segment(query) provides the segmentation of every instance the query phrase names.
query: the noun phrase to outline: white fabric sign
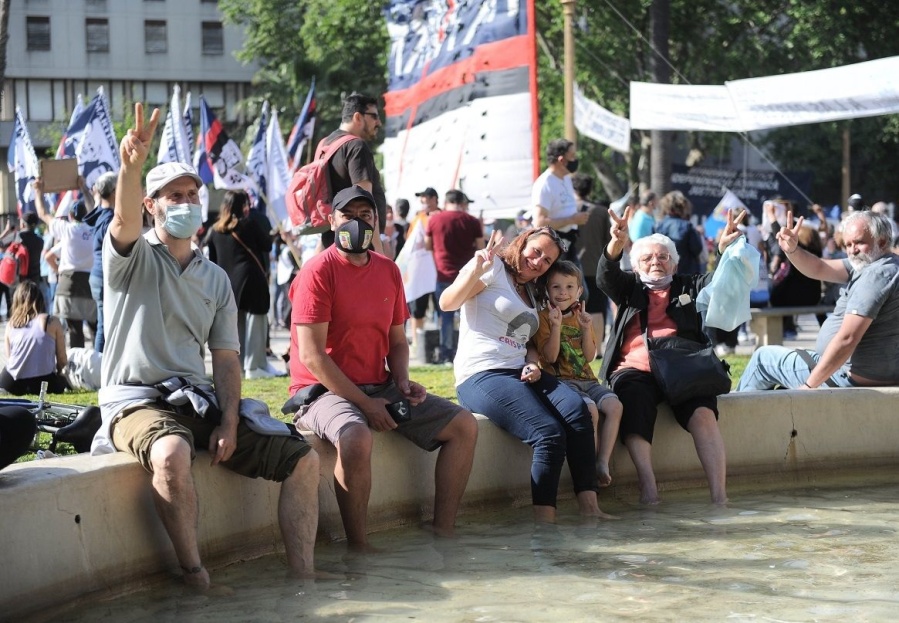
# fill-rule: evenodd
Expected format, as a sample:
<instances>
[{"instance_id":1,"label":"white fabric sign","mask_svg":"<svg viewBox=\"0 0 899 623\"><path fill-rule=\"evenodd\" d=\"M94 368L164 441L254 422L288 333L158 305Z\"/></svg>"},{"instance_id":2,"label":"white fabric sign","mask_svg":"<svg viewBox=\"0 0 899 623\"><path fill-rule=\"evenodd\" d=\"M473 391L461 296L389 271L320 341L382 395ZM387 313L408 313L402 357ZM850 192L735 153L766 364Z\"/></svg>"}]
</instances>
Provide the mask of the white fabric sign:
<instances>
[{"instance_id":1,"label":"white fabric sign","mask_svg":"<svg viewBox=\"0 0 899 623\"><path fill-rule=\"evenodd\" d=\"M630 149L630 124L628 119L616 115L586 97L576 84L574 90L574 122L576 127L582 134L614 149L620 152L629 153Z\"/></svg>"},{"instance_id":2,"label":"white fabric sign","mask_svg":"<svg viewBox=\"0 0 899 623\"><path fill-rule=\"evenodd\" d=\"M743 130L726 86L665 84L630 82L630 123L632 128L644 130L687 130L733 132Z\"/></svg>"}]
</instances>

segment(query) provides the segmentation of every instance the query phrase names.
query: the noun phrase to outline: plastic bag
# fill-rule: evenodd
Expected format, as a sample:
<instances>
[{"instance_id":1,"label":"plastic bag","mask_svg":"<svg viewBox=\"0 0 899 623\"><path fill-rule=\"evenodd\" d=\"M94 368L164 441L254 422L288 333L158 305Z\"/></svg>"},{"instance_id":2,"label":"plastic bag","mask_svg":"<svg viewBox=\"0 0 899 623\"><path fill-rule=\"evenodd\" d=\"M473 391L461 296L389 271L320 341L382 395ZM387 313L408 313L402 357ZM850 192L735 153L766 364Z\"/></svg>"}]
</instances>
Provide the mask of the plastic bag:
<instances>
[{"instance_id":1,"label":"plastic bag","mask_svg":"<svg viewBox=\"0 0 899 623\"><path fill-rule=\"evenodd\" d=\"M758 250L746 243L745 237L740 237L727 248L719 260L717 268L710 283L697 295L696 304L698 310L705 313L705 325L730 332L751 319L749 298L750 292L758 283L760 254Z\"/></svg>"}]
</instances>

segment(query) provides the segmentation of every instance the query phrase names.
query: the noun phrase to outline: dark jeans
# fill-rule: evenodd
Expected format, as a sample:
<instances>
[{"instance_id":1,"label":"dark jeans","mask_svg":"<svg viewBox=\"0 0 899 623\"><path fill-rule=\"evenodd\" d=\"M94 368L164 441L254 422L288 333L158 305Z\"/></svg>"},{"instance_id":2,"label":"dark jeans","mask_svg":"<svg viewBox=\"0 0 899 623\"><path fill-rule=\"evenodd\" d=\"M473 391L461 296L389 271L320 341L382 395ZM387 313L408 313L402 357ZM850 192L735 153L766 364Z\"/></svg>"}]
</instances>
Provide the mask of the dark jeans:
<instances>
[{"instance_id":1,"label":"dark jeans","mask_svg":"<svg viewBox=\"0 0 899 623\"><path fill-rule=\"evenodd\" d=\"M531 469L532 504L555 507L562 465L567 457L575 492L597 491L593 424L586 405L579 395L545 371L538 382L531 384L520 381L521 370L500 369L477 373L457 387L457 394L461 405L473 412L484 415L501 428L533 447L534 451Z\"/></svg>"}]
</instances>

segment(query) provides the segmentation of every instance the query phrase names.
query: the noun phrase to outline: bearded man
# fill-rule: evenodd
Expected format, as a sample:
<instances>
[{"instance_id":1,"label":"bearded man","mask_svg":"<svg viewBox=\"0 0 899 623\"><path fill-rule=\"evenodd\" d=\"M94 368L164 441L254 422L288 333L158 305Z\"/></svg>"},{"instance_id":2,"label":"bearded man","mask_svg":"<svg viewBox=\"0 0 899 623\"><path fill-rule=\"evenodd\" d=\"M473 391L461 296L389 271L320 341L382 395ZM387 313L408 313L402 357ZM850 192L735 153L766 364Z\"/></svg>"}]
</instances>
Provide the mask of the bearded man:
<instances>
[{"instance_id":1,"label":"bearded man","mask_svg":"<svg viewBox=\"0 0 899 623\"><path fill-rule=\"evenodd\" d=\"M822 387L886 386L899 384L899 258L891 252L891 224L885 216L868 211L857 211L848 215L841 225L847 258L838 260L824 260L798 247L798 232L803 219L794 225L789 212L787 226L777 233L778 244L789 257L794 267L810 278L844 284L833 312L819 330L815 351L768 345L756 350L740 380L738 391L753 391L779 387L807 390Z\"/></svg>"}]
</instances>

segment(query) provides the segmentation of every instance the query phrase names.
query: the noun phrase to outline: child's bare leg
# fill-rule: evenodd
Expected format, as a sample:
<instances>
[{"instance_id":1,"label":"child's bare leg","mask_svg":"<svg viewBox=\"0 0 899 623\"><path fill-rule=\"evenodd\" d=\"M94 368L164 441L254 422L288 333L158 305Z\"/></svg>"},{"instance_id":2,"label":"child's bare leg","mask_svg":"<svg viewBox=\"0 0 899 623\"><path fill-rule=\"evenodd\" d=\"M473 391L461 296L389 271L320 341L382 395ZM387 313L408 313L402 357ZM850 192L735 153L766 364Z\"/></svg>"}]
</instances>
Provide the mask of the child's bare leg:
<instances>
[{"instance_id":1,"label":"child's bare leg","mask_svg":"<svg viewBox=\"0 0 899 623\"><path fill-rule=\"evenodd\" d=\"M623 410L623 407L617 397L609 396L601 402L602 412L602 427L597 429L598 438L597 443L597 469L600 486L607 486L611 484L611 478L609 466L611 456L618 433Z\"/></svg>"}]
</instances>

